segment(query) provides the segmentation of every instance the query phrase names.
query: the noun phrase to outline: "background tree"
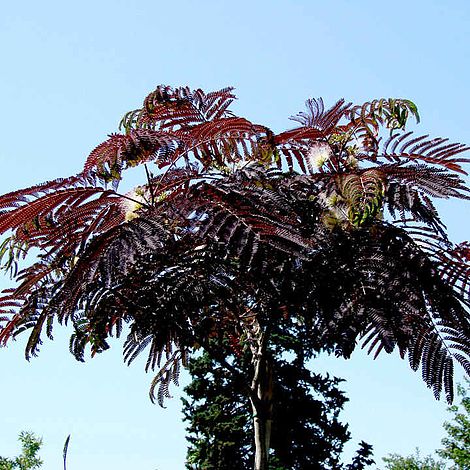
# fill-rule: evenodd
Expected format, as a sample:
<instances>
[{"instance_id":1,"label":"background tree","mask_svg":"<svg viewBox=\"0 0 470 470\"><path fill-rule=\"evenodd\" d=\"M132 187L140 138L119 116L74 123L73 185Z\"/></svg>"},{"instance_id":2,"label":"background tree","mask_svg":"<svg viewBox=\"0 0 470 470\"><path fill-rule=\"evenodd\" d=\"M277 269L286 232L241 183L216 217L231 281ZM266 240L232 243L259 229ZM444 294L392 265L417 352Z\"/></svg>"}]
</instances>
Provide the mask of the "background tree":
<instances>
[{"instance_id":1,"label":"background tree","mask_svg":"<svg viewBox=\"0 0 470 470\"><path fill-rule=\"evenodd\" d=\"M391 454L383 459L386 464L384 468L388 470L445 470L446 467L444 463L435 459L431 456L421 456L418 448L416 449L415 454L404 457L398 454Z\"/></svg>"},{"instance_id":2,"label":"background tree","mask_svg":"<svg viewBox=\"0 0 470 470\"><path fill-rule=\"evenodd\" d=\"M278 378L273 386L273 398L277 405L274 411L269 468L279 470L310 469L340 469L346 467L339 462L344 445L350 438L348 427L339 421L338 416L347 399L339 389L340 379L321 376L310 372L304 363L305 357L302 340L278 329L277 334L272 333L270 346L273 351L273 375ZM187 439L190 444L187 456L187 469L239 469L252 467L254 459L251 408L248 398L244 392L242 383L237 382L227 369L221 366L204 352L199 357L190 360L188 367L193 381L184 389L189 399L183 399L185 420L189 422ZM249 356L239 351L238 357L232 357L248 375L251 363ZM227 357L234 356L233 347L227 344Z\"/></svg>"},{"instance_id":3,"label":"background tree","mask_svg":"<svg viewBox=\"0 0 470 470\"><path fill-rule=\"evenodd\" d=\"M122 121L123 134L113 135L90 154L80 174L9 193L0 198L0 233L9 233L1 249L18 284L0 298L0 345L24 331L29 331L26 358L36 355L44 333L51 338L54 322L74 324L70 350L81 361L88 345L93 355L108 348L108 336L120 335L124 322L130 327L124 347L126 361L130 363L143 351L148 350L147 370L159 369L151 388L151 396L161 403L193 350L201 347L242 382L252 407L257 469L267 469L274 402L272 356L269 343L272 326L287 316L308 330L307 350L326 350L348 358L360 340L375 354L397 350L415 370L421 365L423 378L438 398L443 388L449 401L453 399L453 360L469 371L470 339L469 308L469 245L452 245L430 197L468 198L468 190L461 178L464 146L404 131L408 116L418 117L415 105L407 100L381 99L355 107L341 100L327 110L321 100L308 100L306 111L294 117L300 127L277 134L228 111L234 96L230 88L214 92L160 86L145 99L143 107L127 114ZM216 346L233 336L252 358L249 377ZM117 192L125 170L144 164L147 181L127 194ZM17 271L17 263L31 249L39 249L39 257Z\"/></svg>"},{"instance_id":4,"label":"background tree","mask_svg":"<svg viewBox=\"0 0 470 470\"><path fill-rule=\"evenodd\" d=\"M15 469L24 470L32 470L41 468L43 463L38 454L42 444L42 439L37 437L32 432L22 431L19 435L18 439L22 446L21 454L13 458L0 457L0 470L11 470Z\"/></svg>"},{"instance_id":5,"label":"background tree","mask_svg":"<svg viewBox=\"0 0 470 470\"><path fill-rule=\"evenodd\" d=\"M454 422L444 422L444 429L449 435L441 441L445 448L435 451L444 461L435 460L432 456L421 456L417 448L414 455L404 457L398 454L391 454L383 459L387 464L386 468L391 470L422 469L442 469L449 468L453 470L465 470L470 468L470 399L468 395L468 387L469 383L466 379L466 386L459 384L457 388L458 395L462 398L460 405L453 405L447 409L454 415ZM448 462L452 467L446 466Z\"/></svg>"},{"instance_id":6,"label":"background tree","mask_svg":"<svg viewBox=\"0 0 470 470\"><path fill-rule=\"evenodd\" d=\"M456 405L449 407L449 411L453 414L453 421L444 423L444 428L448 436L442 440L443 449L437 451L438 455L452 463L451 468L455 470L464 470L470 468L470 396L468 395L470 382L466 379L466 386L458 384L458 394L461 398L460 406Z\"/></svg>"}]
</instances>

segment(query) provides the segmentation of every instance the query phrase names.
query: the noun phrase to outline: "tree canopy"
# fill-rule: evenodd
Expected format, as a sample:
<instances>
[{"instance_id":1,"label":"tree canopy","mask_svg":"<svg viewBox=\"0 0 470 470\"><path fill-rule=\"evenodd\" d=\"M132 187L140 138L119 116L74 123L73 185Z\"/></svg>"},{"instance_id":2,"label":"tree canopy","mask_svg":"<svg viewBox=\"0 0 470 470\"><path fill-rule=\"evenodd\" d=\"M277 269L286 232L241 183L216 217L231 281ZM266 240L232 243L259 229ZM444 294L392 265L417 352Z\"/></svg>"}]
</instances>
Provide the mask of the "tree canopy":
<instances>
[{"instance_id":1,"label":"tree canopy","mask_svg":"<svg viewBox=\"0 0 470 470\"><path fill-rule=\"evenodd\" d=\"M470 404L469 387L470 383L467 379L465 386L459 383L458 390L458 394L461 399L460 404L449 407L449 411L453 414L453 421L444 423L444 428L447 435L442 441L443 448L438 450L437 453L440 457L452 462L452 470L464 470L470 467Z\"/></svg>"},{"instance_id":2,"label":"tree canopy","mask_svg":"<svg viewBox=\"0 0 470 470\"><path fill-rule=\"evenodd\" d=\"M385 469L390 470L445 470L445 464L441 461L436 460L431 456L421 456L418 449L417 449L413 455L405 456L405 457L398 454L391 454L383 459L386 464Z\"/></svg>"},{"instance_id":3,"label":"tree canopy","mask_svg":"<svg viewBox=\"0 0 470 470\"><path fill-rule=\"evenodd\" d=\"M359 342L375 355L397 349L416 371L421 365L422 377L438 398L443 390L449 402L453 397L453 364L458 361L469 373L470 329L468 312L469 302L470 245L451 243L432 198L468 199L468 189L462 179L465 145L413 133L404 128L410 117L420 120L415 104L406 99L380 99L356 106L341 100L328 109L321 99L308 99L306 110L293 117L298 127L279 133L231 113L230 106L235 97L231 87L214 92L160 86L145 99L142 107L123 116L119 134L113 134L89 154L81 173L0 196L0 232L6 235L0 251L17 284L0 298L0 345L24 331L29 333L25 357L36 356L44 334L51 339L55 322L74 325L69 350L81 361L88 346L92 355L108 349L108 337L120 335L124 324L129 324L124 345L125 362L130 363L145 350L148 355L146 370L157 370L150 397L162 403L192 351L201 347L242 382L253 409L256 449L256 468L266 468L273 408L271 326L277 322L292 321L292 331L301 333L306 353L325 350L348 358ZM227 359L219 345L226 341L251 355L250 377ZM118 187L128 169L142 165L146 178L132 192L120 193Z\"/></svg>"},{"instance_id":4,"label":"tree canopy","mask_svg":"<svg viewBox=\"0 0 470 470\"><path fill-rule=\"evenodd\" d=\"M389 455L383 459L386 464L386 468L390 470L443 470L447 469L454 470L467 470L470 466L470 399L468 392L470 383L467 379L465 385L459 384L457 390L459 396L461 400L460 403L451 406L447 409L453 416L453 420L444 422L444 429L448 435L441 440L443 447L435 452L442 460L434 459L431 455L425 456L421 456L418 447L414 455L404 456L394 453Z\"/></svg>"},{"instance_id":5,"label":"tree canopy","mask_svg":"<svg viewBox=\"0 0 470 470\"><path fill-rule=\"evenodd\" d=\"M43 463L38 454L42 444L42 439L38 437L33 433L28 431L22 431L19 435L18 439L22 445L22 449L20 454L14 458L0 457L0 470L12 470L16 469L21 470L32 470L41 468Z\"/></svg>"}]
</instances>

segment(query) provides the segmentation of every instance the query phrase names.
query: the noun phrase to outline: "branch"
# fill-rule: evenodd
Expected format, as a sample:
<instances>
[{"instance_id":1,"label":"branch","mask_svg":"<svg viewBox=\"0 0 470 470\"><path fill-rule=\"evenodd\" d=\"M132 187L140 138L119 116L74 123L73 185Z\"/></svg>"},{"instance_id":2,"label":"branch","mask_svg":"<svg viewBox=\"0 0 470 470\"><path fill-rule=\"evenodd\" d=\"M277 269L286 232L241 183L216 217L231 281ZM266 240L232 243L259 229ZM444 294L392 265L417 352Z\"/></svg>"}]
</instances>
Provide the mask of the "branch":
<instances>
[{"instance_id":1,"label":"branch","mask_svg":"<svg viewBox=\"0 0 470 470\"><path fill-rule=\"evenodd\" d=\"M253 389L246 382L246 378L243 373L227 361L224 355L220 352L210 347L208 342L203 341L199 343L208 354L223 367L227 370L237 379L243 384L243 388L250 398L255 405L259 405L260 401L257 395Z\"/></svg>"}]
</instances>

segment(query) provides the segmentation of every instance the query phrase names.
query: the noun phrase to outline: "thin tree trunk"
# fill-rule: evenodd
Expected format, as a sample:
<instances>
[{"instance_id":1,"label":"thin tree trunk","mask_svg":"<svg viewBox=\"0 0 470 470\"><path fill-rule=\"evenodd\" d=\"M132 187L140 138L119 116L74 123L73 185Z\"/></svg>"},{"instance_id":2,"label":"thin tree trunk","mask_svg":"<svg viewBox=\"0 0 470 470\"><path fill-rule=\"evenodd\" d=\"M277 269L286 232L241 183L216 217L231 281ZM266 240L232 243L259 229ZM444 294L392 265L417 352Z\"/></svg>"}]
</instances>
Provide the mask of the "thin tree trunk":
<instances>
[{"instance_id":1,"label":"thin tree trunk","mask_svg":"<svg viewBox=\"0 0 470 470\"><path fill-rule=\"evenodd\" d=\"M268 465L270 444L272 420L272 367L271 362L267 355L264 335L260 335L257 353L253 356L254 374L252 385L253 397L251 401L253 413L253 422L255 446L255 457L254 470L268 470Z\"/></svg>"},{"instance_id":2,"label":"thin tree trunk","mask_svg":"<svg viewBox=\"0 0 470 470\"><path fill-rule=\"evenodd\" d=\"M263 416L258 414L255 407L253 407L254 418L253 418L255 449L255 457L254 470L268 470L270 442L272 420Z\"/></svg>"},{"instance_id":3,"label":"thin tree trunk","mask_svg":"<svg viewBox=\"0 0 470 470\"><path fill-rule=\"evenodd\" d=\"M262 333L257 322L253 322L255 328L245 330L251 339L252 361L254 373L251 385L246 384L246 391L252 406L255 449L255 459L254 470L268 470L268 466L272 421L272 384L273 380L272 375L272 362L266 351L266 334ZM230 364L223 355L212 349L208 343L201 341L201 343L207 352L236 377L239 377L242 383L244 382L244 377L240 375L239 371Z\"/></svg>"},{"instance_id":4,"label":"thin tree trunk","mask_svg":"<svg viewBox=\"0 0 470 470\"><path fill-rule=\"evenodd\" d=\"M266 430L267 432L265 420L261 419L259 416L255 415L253 422L254 427L255 453L255 457L254 470L268 470L268 454L269 450L266 444L266 437L267 439Z\"/></svg>"}]
</instances>

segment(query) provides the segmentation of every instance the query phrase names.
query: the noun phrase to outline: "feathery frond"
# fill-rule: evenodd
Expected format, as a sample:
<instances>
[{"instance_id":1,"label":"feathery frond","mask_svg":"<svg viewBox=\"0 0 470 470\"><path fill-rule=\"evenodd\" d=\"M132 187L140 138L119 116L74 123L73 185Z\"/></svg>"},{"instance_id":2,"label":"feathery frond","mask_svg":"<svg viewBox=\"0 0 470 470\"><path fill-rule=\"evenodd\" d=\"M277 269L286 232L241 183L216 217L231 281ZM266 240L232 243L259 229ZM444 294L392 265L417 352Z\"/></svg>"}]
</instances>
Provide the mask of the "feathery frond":
<instances>
[{"instance_id":1,"label":"feathery frond","mask_svg":"<svg viewBox=\"0 0 470 470\"><path fill-rule=\"evenodd\" d=\"M151 399L162 404L192 350L219 342L239 351L255 351L273 322L290 321L310 354L324 349L348 357L361 340L372 354L397 350L413 369L421 368L423 379L437 397L444 391L451 401L454 361L470 371L469 276L469 244L453 245L433 202L434 198L470 199L463 177L466 145L448 143L447 139L416 136L405 128L410 117L420 120L415 104L405 99L379 99L355 107L341 100L328 109L320 98L307 101L307 110L293 117L301 126L277 134L228 110L235 97L231 87L209 93L184 87L174 88L161 85L145 99L143 107L125 115L121 123L122 134L114 134L90 153L80 174L0 196L0 231L6 238L0 246L0 256L18 285L0 294L0 346L23 332L29 333L25 356L36 356L44 334L51 338L54 322L73 324L70 351L82 361L89 346L92 355L108 349L110 336L119 336L125 323L130 329L124 344L124 359L128 364L146 352L146 371L159 370L151 385ZM127 169L145 164L145 182L125 195L116 190Z\"/></svg>"}]
</instances>

